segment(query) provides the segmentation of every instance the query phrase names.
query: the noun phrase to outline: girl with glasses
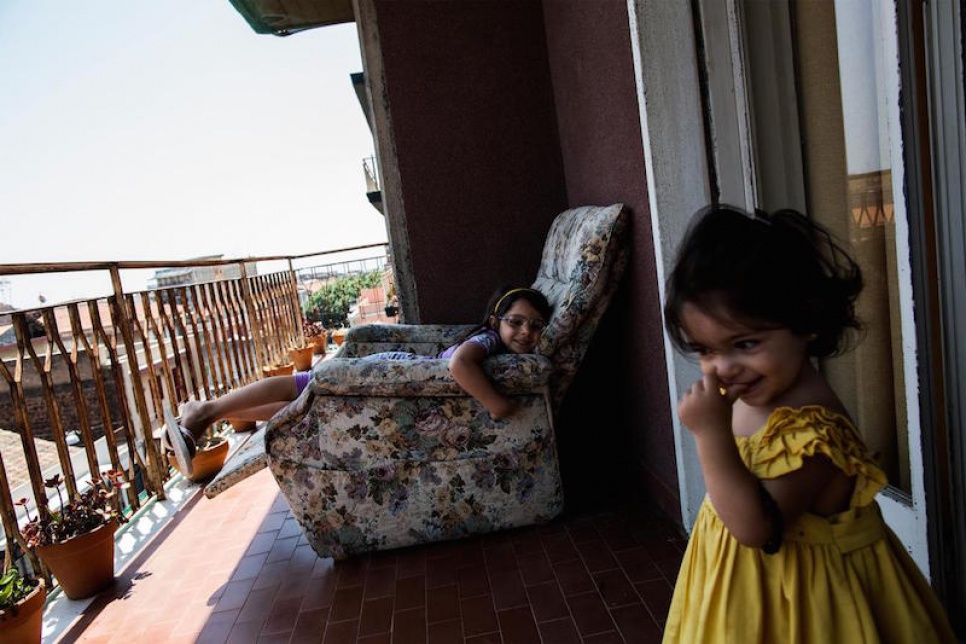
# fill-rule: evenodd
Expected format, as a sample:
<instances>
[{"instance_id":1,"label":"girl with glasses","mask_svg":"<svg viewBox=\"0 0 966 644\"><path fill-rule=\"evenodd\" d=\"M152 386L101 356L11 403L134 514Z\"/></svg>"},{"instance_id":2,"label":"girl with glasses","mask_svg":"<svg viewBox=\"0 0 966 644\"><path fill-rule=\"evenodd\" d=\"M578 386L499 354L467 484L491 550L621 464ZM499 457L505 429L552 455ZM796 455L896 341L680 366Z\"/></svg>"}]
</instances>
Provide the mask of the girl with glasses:
<instances>
[{"instance_id":1,"label":"girl with glasses","mask_svg":"<svg viewBox=\"0 0 966 644\"><path fill-rule=\"evenodd\" d=\"M482 364L487 357L502 353L524 354L533 352L551 315L552 307L541 292L525 287L501 287L491 296L482 322L459 337L456 343L434 356L423 356L401 351L383 352L365 356L362 360L386 360L449 359L451 374L459 385L485 407L495 421L510 416L517 410L513 401L497 390L485 375ZM183 474L189 478L193 473L192 460L196 451L196 442L208 426L221 419L230 417L250 421L267 420L300 395L311 381L311 372L300 372L293 375L269 377L249 384L218 398L208 401L189 401L183 407L180 419L176 419L168 407L164 407L165 423L164 432L166 449L174 453Z\"/></svg>"},{"instance_id":2,"label":"girl with glasses","mask_svg":"<svg viewBox=\"0 0 966 644\"><path fill-rule=\"evenodd\" d=\"M538 291L523 287L516 288L500 287L490 298L481 323L467 332L452 346L441 352L437 357L450 359L450 371L458 384L485 407L494 419L506 418L514 413L515 407L512 400L498 391L487 378L482 368L483 361L492 354L507 353L525 354L534 352L553 309L544 295Z\"/></svg>"}]
</instances>

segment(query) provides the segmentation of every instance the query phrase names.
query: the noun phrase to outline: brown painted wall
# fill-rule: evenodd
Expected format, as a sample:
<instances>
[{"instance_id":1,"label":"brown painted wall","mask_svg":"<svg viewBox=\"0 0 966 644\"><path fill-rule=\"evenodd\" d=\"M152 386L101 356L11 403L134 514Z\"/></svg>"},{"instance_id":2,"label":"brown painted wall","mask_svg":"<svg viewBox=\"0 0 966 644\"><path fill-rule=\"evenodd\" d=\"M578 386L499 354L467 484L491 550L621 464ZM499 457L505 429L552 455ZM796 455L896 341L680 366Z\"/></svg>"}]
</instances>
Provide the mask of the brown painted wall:
<instances>
[{"instance_id":1,"label":"brown painted wall","mask_svg":"<svg viewBox=\"0 0 966 644\"><path fill-rule=\"evenodd\" d=\"M554 216L565 208L566 198L540 1L523 1L399 2L379 0L375 4L386 94L388 99L420 313L421 323L461 323L478 321L490 292L502 282L530 283L534 278L546 232Z\"/></svg>"},{"instance_id":2,"label":"brown painted wall","mask_svg":"<svg viewBox=\"0 0 966 644\"><path fill-rule=\"evenodd\" d=\"M617 488L633 492L640 488L671 516L680 516L670 406L667 394L659 295L649 215L644 159L626 3L622 0L549 0L544 3L546 35L569 206L622 202L632 210L631 259L625 280L599 330L561 416L559 434L568 499L594 498Z\"/></svg>"}]
</instances>

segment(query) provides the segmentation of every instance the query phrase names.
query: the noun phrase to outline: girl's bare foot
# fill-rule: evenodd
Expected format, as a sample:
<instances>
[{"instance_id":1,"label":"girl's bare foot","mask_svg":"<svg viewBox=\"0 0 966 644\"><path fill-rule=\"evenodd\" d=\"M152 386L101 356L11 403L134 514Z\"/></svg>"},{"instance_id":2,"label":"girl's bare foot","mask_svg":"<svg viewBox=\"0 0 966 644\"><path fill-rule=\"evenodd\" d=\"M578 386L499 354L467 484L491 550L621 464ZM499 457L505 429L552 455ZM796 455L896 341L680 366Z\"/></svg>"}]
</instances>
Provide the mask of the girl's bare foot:
<instances>
[{"instance_id":1,"label":"girl's bare foot","mask_svg":"<svg viewBox=\"0 0 966 644\"><path fill-rule=\"evenodd\" d=\"M181 410L181 425L190 431L195 438L199 437L209 425L219 419L211 417L209 409L210 405L207 401L189 401L184 404Z\"/></svg>"}]
</instances>

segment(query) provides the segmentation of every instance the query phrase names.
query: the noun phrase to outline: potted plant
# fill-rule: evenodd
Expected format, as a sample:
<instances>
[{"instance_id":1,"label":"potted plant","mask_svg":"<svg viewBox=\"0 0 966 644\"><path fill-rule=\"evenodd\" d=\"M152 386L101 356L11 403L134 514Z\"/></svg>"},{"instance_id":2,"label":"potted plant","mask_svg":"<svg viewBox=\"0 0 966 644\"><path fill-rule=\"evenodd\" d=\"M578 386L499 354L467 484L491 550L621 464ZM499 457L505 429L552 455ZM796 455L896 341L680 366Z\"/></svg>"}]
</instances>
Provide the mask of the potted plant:
<instances>
[{"instance_id":1,"label":"potted plant","mask_svg":"<svg viewBox=\"0 0 966 644\"><path fill-rule=\"evenodd\" d=\"M66 503L61 490L62 479L59 474L45 481L45 487L56 489L60 504L58 510L38 511L38 516L32 519L27 511L28 522L21 531L27 543L57 580L69 599L82 599L96 594L111 584L114 578L114 534L119 524L127 521L116 506L117 490L127 487L123 472L109 470ZM27 499L22 499L17 503L27 509Z\"/></svg>"},{"instance_id":2,"label":"potted plant","mask_svg":"<svg viewBox=\"0 0 966 644\"><path fill-rule=\"evenodd\" d=\"M311 368L315 347L306 341L306 344L297 344L290 347L289 352L295 371L307 371Z\"/></svg>"},{"instance_id":3,"label":"potted plant","mask_svg":"<svg viewBox=\"0 0 966 644\"><path fill-rule=\"evenodd\" d=\"M326 334L324 329L320 324L311 322L305 318L303 321L303 334L307 343L313 346L315 355L324 355L327 347Z\"/></svg>"},{"instance_id":4,"label":"potted plant","mask_svg":"<svg viewBox=\"0 0 966 644\"><path fill-rule=\"evenodd\" d=\"M333 339L336 345L340 346L343 344L345 337L346 332L349 330L343 327L337 329L332 332Z\"/></svg>"},{"instance_id":5,"label":"potted plant","mask_svg":"<svg viewBox=\"0 0 966 644\"><path fill-rule=\"evenodd\" d=\"M193 482L204 481L211 478L220 471L228 455L230 445L226 436L216 435L203 438L197 443L195 455L192 460L192 475L188 478ZM168 458L170 465L180 472L180 467L173 453L169 451Z\"/></svg>"},{"instance_id":6,"label":"potted plant","mask_svg":"<svg viewBox=\"0 0 966 644\"><path fill-rule=\"evenodd\" d=\"M386 316L392 318L396 317L399 313L398 304L395 294L395 290L391 286L384 311Z\"/></svg>"},{"instance_id":7,"label":"potted plant","mask_svg":"<svg viewBox=\"0 0 966 644\"><path fill-rule=\"evenodd\" d=\"M253 431L256 427L256 421L251 421L238 418L228 417L230 418L225 419L227 422L236 433L248 432Z\"/></svg>"},{"instance_id":8,"label":"potted plant","mask_svg":"<svg viewBox=\"0 0 966 644\"><path fill-rule=\"evenodd\" d=\"M46 597L46 590L42 580L23 576L16 567L10 566L0 577L0 641L12 644L37 644L41 643L43 609Z\"/></svg>"},{"instance_id":9,"label":"potted plant","mask_svg":"<svg viewBox=\"0 0 966 644\"><path fill-rule=\"evenodd\" d=\"M269 377L281 375L291 375L294 366L292 362L282 363L278 363L272 362L262 368L265 377Z\"/></svg>"}]
</instances>

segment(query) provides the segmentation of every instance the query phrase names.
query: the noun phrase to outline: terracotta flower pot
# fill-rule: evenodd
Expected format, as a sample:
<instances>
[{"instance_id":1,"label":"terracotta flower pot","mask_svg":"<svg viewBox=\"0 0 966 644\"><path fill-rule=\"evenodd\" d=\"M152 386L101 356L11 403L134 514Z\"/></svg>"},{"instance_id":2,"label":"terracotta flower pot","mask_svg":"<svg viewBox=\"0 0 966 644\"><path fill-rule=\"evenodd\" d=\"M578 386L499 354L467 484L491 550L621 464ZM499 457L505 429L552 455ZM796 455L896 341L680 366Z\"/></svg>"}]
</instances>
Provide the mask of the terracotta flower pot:
<instances>
[{"instance_id":1,"label":"terracotta flower pot","mask_svg":"<svg viewBox=\"0 0 966 644\"><path fill-rule=\"evenodd\" d=\"M308 338L307 340L313 347L315 355L325 355L327 347L326 335L318 335Z\"/></svg>"},{"instance_id":2,"label":"terracotta flower pot","mask_svg":"<svg viewBox=\"0 0 966 644\"><path fill-rule=\"evenodd\" d=\"M211 478L219 472L224 464L230 447L229 441L225 437L217 436L207 446L199 445L197 452L192 460L193 473L189 479L193 482L204 481ZM180 468L173 454L168 455L170 465L180 472Z\"/></svg>"},{"instance_id":3,"label":"terracotta flower pot","mask_svg":"<svg viewBox=\"0 0 966 644\"><path fill-rule=\"evenodd\" d=\"M290 350L289 353L294 365L295 371L307 371L311 369L314 351L314 347L311 345L307 345L307 346Z\"/></svg>"},{"instance_id":4,"label":"terracotta flower pot","mask_svg":"<svg viewBox=\"0 0 966 644\"><path fill-rule=\"evenodd\" d=\"M333 332L333 340L339 347L343 344L347 330L345 329L339 329Z\"/></svg>"},{"instance_id":5,"label":"terracotta flower pot","mask_svg":"<svg viewBox=\"0 0 966 644\"><path fill-rule=\"evenodd\" d=\"M114 579L114 534L118 525L114 520L91 531L59 543L36 547L37 554L55 577L69 599L82 599L96 594L110 586Z\"/></svg>"},{"instance_id":6,"label":"terracotta flower pot","mask_svg":"<svg viewBox=\"0 0 966 644\"><path fill-rule=\"evenodd\" d=\"M284 365L270 365L263 368L264 377L269 377L281 375L291 375L294 367L293 363L288 363Z\"/></svg>"},{"instance_id":7,"label":"terracotta flower pot","mask_svg":"<svg viewBox=\"0 0 966 644\"><path fill-rule=\"evenodd\" d=\"M20 601L17 605L0 612L0 640L6 644L41 644L43 609L47 592L42 580L27 597Z\"/></svg>"}]
</instances>

